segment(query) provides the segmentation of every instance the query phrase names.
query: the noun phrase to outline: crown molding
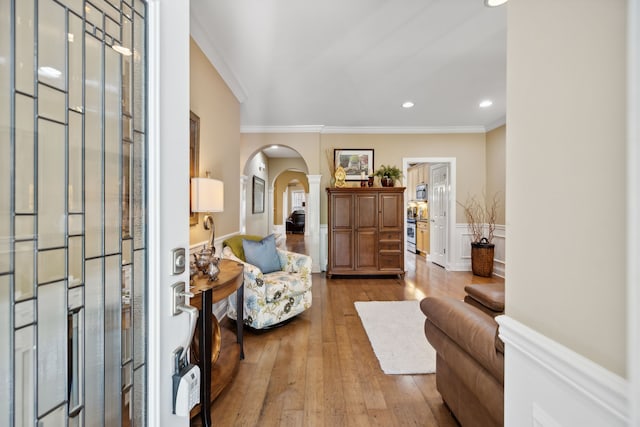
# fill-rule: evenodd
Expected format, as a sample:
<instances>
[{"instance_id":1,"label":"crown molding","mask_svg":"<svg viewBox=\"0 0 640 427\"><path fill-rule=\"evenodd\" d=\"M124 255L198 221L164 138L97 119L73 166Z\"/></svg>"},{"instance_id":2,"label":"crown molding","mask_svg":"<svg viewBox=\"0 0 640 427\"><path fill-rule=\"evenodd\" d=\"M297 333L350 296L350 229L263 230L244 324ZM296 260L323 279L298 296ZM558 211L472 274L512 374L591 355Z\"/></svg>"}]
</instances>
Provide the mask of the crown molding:
<instances>
[{"instance_id":1,"label":"crown molding","mask_svg":"<svg viewBox=\"0 0 640 427\"><path fill-rule=\"evenodd\" d=\"M324 126L320 125L299 125L297 126L240 126L240 133L323 133Z\"/></svg>"},{"instance_id":2,"label":"crown molding","mask_svg":"<svg viewBox=\"0 0 640 427\"><path fill-rule=\"evenodd\" d=\"M485 127L486 133L506 124L506 116L503 116L491 123L486 126Z\"/></svg>"},{"instance_id":3,"label":"crown molding","mask_svg":"<svg viewBox=\"0 0 640 427\"><path fill-rule=\"evenodd\" d=\"M481 126L456 126L434 127L404 127L400 126L382 127L373 126L353 127L348 127L326 126L321 133L334 134L441 134L464 133L485 133L485 128Z\"/></svg>"},{"instance_id":4,"label":"crown molding","mask_svg":"<svg viewBox=\"0 0 640 427\"><path fill-rule=\"evenodd\" d=\"M481 126L462 126L440 127L377 127L373 126L365 127L345 127L314 125L302 126L241 126L240 133L311 133L334 134L451 134L474 133L487 133L486 127Z\"/></svg>"},{"instance_id":5,"label":"crown molding","mask_svg":"<svg viewBox=\"0 0 640 427\"><path fill-rule=\"evenodd\" d=\"M190 17L190 35L198 45L208 59L235 96L239 103L245 102L248 97L246 91L241 83L237 78L233 70L229 67L208 37L206 32L196 17L198 16L197 11L191 10Z\"/></svg>"}]
</instances>

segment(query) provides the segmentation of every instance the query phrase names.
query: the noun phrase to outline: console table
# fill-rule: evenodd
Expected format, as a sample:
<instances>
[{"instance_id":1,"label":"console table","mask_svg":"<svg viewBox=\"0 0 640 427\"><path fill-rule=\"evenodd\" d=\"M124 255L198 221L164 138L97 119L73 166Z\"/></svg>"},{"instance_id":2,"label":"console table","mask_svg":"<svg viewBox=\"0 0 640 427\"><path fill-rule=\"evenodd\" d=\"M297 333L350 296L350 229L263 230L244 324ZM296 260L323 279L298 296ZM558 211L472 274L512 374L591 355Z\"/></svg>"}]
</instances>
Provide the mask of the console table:
<instances>
[{"instance_id":1,"label":"console table","mask_svg":"<svg viewBox=\"0 0 640 427\"><path fill-rule=\"evenodd\" d=\"M196 277L189 291L195 295L190 300L190 305L199 309L199 316L197 328L192 345L192 355L199 365L201 372L201 383L200 404L193 408L190 415L192 420L199 412L202 426L208 427L212 425L210 409L211 403L222 391L226 387L237 372L240 360L244 358L243 347L243 301L244 297L243 276L243 265L232 260L221 259L219 263L220 272L217 281L209 281L207 276ZM212 305L231 295L236 289L238 316L236 336L226 328L221 329L218 322L212 311Z\"/></svg>"}]
</instances>

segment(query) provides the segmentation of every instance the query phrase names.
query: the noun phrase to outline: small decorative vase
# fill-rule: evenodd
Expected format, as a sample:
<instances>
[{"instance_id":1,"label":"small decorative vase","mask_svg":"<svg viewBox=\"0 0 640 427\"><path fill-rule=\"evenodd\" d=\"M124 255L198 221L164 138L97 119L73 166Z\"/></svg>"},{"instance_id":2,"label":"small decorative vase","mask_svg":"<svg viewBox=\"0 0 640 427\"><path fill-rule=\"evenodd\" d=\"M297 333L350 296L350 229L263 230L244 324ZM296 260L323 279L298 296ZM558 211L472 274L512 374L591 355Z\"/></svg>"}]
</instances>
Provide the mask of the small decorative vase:
<instances>
[{"instance_id":1,"label":"small decorative vase","mask_svg":"<svg viewBox=\"0 0 640 427\"><path fill-rule=\"evenodd\" d=\"M373 187L374 183L374 178L373 176L369 176L368 179L368 187Z\"/></svg>"},{"instance_id":2,"label":"small decorative vase","mask_svg":"<svg viewBox=\"0 0 640 427\"><path fill-rule=\"evenodd\" d=\"M393 179L392 179L388 177L382 177L381 180L381 185L384 187L393 187L394 184Z\"/></svg>"}]
</instances>

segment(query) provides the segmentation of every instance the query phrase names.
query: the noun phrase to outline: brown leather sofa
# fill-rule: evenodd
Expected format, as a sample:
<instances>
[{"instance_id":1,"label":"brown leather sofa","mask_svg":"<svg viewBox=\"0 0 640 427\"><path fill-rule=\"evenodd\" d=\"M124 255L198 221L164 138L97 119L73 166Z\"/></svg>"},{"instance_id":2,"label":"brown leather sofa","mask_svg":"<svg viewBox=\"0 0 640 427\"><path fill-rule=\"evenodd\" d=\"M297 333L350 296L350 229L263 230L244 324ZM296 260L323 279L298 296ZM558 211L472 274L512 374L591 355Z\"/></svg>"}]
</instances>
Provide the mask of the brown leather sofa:
<instances>
[{"instance_id":1,"label":"brown leather sofa","mask_svg":"<svg viewBox=\"0 0 640 427\"><path fill-rule=\"evenodd\" d=\"M453 298L443 297L427 297L421 301L421 308L427 318L425 322L425 333L428 340L437 352L436 365L436 385L445 403L463 427L477 427L502 426L504 422L504 345L498 336L498 326L493 317L504 312L504 284L483 284L464 287L467 294L464 302Z\"/></svg>"}]
</instances>

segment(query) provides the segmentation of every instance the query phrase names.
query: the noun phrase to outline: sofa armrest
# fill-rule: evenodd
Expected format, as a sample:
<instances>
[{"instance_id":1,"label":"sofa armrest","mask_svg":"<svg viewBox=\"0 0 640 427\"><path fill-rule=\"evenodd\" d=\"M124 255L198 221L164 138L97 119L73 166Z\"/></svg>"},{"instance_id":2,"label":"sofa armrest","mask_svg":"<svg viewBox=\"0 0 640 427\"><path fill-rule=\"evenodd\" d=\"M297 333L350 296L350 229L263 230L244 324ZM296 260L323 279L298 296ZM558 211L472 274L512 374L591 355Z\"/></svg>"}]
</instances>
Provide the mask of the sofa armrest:
<instances>
[{"instance_id":1,"label":"sofa armrest","mask_svg":"<svg viewBox=\"0 0 640 427\"><path fill-rule=\"evenodd\" d=\"M280 249L276 249L282 266L282 270L291 273L295 273L310 274L312 267L312 260L310 256L303 254L288 251Z\"/></svg>"},{"instance_id":2,"label":"sofa armrest","mask_svg":"<svg viewBox=\"0 0 640 427\"><path fill-rule=\"evenodd\" d=\"M444 298L429 297L422 300L420 305L423 312L427 317L427 322L431 323L488 371L492 373L496 378L502 378L504 371L504 361L503 354L498 351L497 335L498 325L493 318L474 307L461 301L451 298Z\"/></svg>"},{"instance_id":3,"label":"sofa armrest","mask_svg":"<svg viewBox=\"0 0 640 427\"><path fill-rule=\"evenodd\" d=\"M223 258L235 261L244 265L244 283L245 291L256 293L264 296L266 293L264 285L263 287L264 279L264 275L261 270L257 267L240 259L234 255L232 250L228 247L224 247L222 254Z\"/></svg>"}]
</instances>

